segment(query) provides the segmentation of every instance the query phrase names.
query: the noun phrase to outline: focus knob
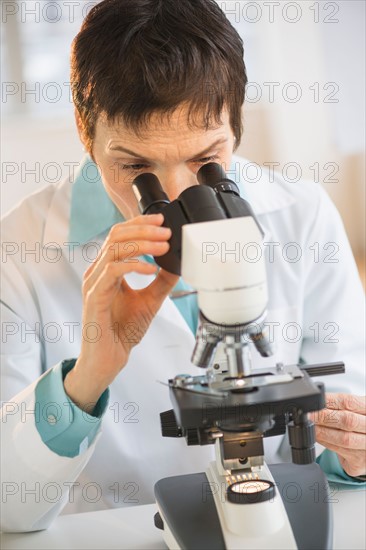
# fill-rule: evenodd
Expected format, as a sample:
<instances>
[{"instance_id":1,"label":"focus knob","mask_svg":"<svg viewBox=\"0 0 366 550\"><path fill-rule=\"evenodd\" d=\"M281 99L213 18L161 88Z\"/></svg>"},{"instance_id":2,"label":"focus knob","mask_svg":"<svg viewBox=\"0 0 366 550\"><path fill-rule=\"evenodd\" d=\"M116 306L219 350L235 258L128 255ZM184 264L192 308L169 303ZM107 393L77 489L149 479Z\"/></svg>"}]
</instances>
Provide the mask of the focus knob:
<instances>
[{"instance_id":1,"label":"focus knob","mask_svg":"<svg viewBox=\"0 0 366 550\"><path fill-rule=\"evenodd\" d=\"M173 409L160 413L161 429L163 437L182 437L183 433L182 429L178 426Z\"/></svg>"}]
</instances>

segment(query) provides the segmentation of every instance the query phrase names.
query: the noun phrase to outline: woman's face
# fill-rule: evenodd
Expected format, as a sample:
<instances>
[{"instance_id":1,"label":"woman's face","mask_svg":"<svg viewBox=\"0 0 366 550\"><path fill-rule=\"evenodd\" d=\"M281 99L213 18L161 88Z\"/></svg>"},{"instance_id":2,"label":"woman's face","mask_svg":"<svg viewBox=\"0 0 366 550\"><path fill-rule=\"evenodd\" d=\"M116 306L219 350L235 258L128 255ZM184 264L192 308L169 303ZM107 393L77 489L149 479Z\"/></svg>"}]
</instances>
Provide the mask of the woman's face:
<instances>
[{"instance_id":1,"label":"woman's face","mask_svg":"<svg viewBox=\"0 0 366 550\"><path fill-rule=\"evenodd\" d=\"M214 125L208 130L193 128L187 124L187 108L181 107L176 110L169 120L156 115L152 116L147 128L138 134L121 124L110 124L101 115L97 123L92 153L101 173L102 181L109 196L126 220L139 215L137 203L132 188L133 179L141 173L148 172L156 175L170 200L175 200L183 190L198 183L196 175L200 167L207 162L216 162L221 164L225 170L229 170L235 140L227 111L223 111L220 125Z\"/></svg>"}]
</instances>

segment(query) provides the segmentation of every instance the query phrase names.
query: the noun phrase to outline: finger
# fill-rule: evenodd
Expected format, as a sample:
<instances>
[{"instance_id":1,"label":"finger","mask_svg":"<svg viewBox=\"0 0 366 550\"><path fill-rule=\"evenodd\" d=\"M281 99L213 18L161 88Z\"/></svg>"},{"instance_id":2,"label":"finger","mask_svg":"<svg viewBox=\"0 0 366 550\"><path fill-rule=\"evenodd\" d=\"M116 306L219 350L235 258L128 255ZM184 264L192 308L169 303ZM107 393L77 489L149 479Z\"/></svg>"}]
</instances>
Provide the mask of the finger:
<instances>
[{"instance_id":1,"label":"finger","mask_svg":"<svg viewBox=\"0 0 366 550\"><path fill-rule=\"evenodd\" d=\"M160 227L164 220L163 214L152 215L140 216L127 221L116 224L112 227L108 235L102 245L95 259L94 260L85 272L84 276L89 276L94 270L97 264L101 259L109 247L113 249L117 242L121 242L141 240L150 240L152 241L167 240L171 237L171 232L170 228Z\"/></svg>"},{"instance_id":2,"label":"finger","mask_svg":"<svg viewBox=\"0 0 366 550\"><path fill-rule=\"evenodd\" d=\"M122 229L126 227L138 225L154 225L159 226L164 222L164 218L163 214L159 213L160 214L143 215L137 216L126 221L117 223L112 227L110 231L115 230Z\"/></svg>"},{"instance_id":3,"label":"finger","mask_svg":"<svg viewBox=\"0 0 366 550\"><path fill-rule=\"evenodd\" d=\"M171 228L161 226L164 220L163 215L159 214L157 215L140 216L127 221L116 224L111 228L102 246L102 251L110 245L112 245L116 242L130 240L156 240L163 239L167 240L171 235Z\"/></svg>"},{"instance_id":4,"label":"finger","mask_svg":"<svg viewBox=\"0 0 366 550\"><path fill-rule=\"evenodd\" d=\"M340 464L343 469L347 474L351 476L355 476L364 475L366 470L365 455L364 451L354 450L349 450L339 446L324 442L321 444L329 450L337 454Z\"/></svg>"},{"instance_id":5,"label":"finger","mask_svg":"<svg viewBox=\"0 0 366 550\"><path fill-rule=\"evenodd\" d=\"M366 435L358 433L341 430L334 429L321 426L316 426L315 431L316 436L316 440L320 443L325 444L332 444L343 448L350 449L366 450Z\"/></svg>"},{"instance_id":6,"label":"finger","mask_svg":"<svg viewBox=\"0 0 366 550\"><path fill-rule=\"evenodd\" d=\"M327 442L322 442L318 441L318 443L319 443L328 449L335 452L339 455L345 458L350 459L350 457L356 453L360 452L358 451L346 449L343 447Z\"/></svg>"},{"instance_id":7,"label":"finger","mask_svg":"<svg viewBox=\"0 0 366 550\"><path fill-rule=\"evenodd\" d=\"M350 431L362 433L366 433L366 416L356 413L344 410L339 411L331 409L323 409L309 415L316 424L316 425L329 427L340 430Z\"/></svg>"},{"instance_id":8,"label":"finger","mask_svg":"<svg viewBox=\"0 0 366 550\"><path fill-rule=\"evenodd\" d=\"M156 266L145 262L139 262L135 264L115 263L113 262L106 265L100 276L87 293L87 298L90 304L91 302L100 311L105 311L109 309L114 298L117 292L121 290L121 282L126 274L132 272L136 272L142 274L152 274L156 272Z\"/></svg>"},{"instance_id":9,"label":"finger","mask_svg":"<svg viewBox=\"0 0 366 550\"><path fill-rule=\"evenodd\" d=\"M366 468L365 457L363 456L355 456L354 454L350 456L344 455L338 453L339 462L343 469L348 475L352 477L363 476L365 475Z\"/></svg>"},{"instance_id":10,"label":"finger","mask_svg":"<svg viewBox=\"0 0 366 550\"><path fill-rule=\"evenodd\" d=\"M132 240L168 240L172 235L171 229L164 226L150 224L128 225L127 223L122 225L124 226L117 225L110 231L102 246L102 250L115 243L120 241L121 242Z\"/></svg>"},{"instance_id":11,"label":"finger","mask_svg":"<svg viewBox=\"0 0 366 550\"><path fill-rule=\"evenodd\" d=\"M112 262L117 262L136 263L139 257L146 255L155 256L160 256L166 253L169 249L169 244L167 240L158 240L154 241L146 240L135 240L133 241L117 242L106 250L103 256L100 260L100 264Z\"/></svg>"},{"instance_id":12,"label":"finger","mask_svg":"<svg viewBox=\"0 0 366 550\"><path fill-rule=\"evenodd\" d=\"M358 396L349 394L337 393L326 393L326 406L328 409L341 410L346 410L357 413L361 414L366 415L366 396Z\"/></svg>"},{"instance_id":13,"label":"finger","mask_svg":"<svg viewBox=\"0 0 366 550\"><path fill-rule=\"evenodd\" d=\"M331 451L335 452L338 456L340 464L346 473L351 476L355 476L364 475L366 470L365 457L365 453L358 451L351 451L338 446L331 444L327 443L323 445Z\"/></svg>"},{"instance_id":14,"label":"finger","mask_svg":"<svg viewBox=\"0 0 366 550\"><path fill-rule=\"evenodd\" d=\"M123 222L116 224L117 226L141 224L143 225L146 224L153 224L160 225L164 222L164 217L162 213L158 213L156 214L140 215Z\"/></svg>"},{"instance_id":15,"label":"finger","mask_svg":"<svg viewBox=\"0 0 366 550\"><path fill-rule=\"evenodd\" d=\"M169 243L166 241L137 241L133 242L116 243L112 246L104 251L103 255L99 260L92 271L84 275L84 285L86 289L90 288L96 281L98 279L108 263L123 263L136 265L142 261L139 256L147 255L160 256L166 254L169 249ZM154 265L156 271L156 265Z\"/></svg>"},{"instance_id":16,"label":"finger","mask_svg":"<svg viewBox=\"0 0 366 550\"><path fill-rule=\"evenodd\" d=\"M157 225L145 224L140 223L140 225L128 225L127 222L123 224L118 224L113 227L104 242L94 262L97 263L105 254L109 250L115 251L116 247L120 248L120 245L127 243L132 243L138 241L168 241L171 236L171 229Z\"/></svg>"}]
</instances>

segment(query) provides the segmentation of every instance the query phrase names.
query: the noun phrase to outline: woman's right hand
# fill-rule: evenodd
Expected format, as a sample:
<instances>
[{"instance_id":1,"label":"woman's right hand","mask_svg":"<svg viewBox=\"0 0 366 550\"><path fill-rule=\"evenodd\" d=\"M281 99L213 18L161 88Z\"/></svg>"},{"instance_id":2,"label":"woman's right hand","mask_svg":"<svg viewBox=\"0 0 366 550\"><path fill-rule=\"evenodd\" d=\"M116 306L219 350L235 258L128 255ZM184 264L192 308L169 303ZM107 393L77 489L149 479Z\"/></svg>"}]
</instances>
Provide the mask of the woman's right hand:
<instances>
[{"instance_id":1,"label":"woman's right hand","mask_svg":"<svg viewBox=\"0 0 366 550\"><path fill-rule=\"evenodd\" d=\"M157 273L157 267L142 260L138 256L146 255L161 256L169 250L168 241L171 235L171 230L161 226L164 220L162 213L157 215L140 216L112 227L97 257L84 274L82 292L83 296L82 337L81 353L74 367L67 375L64 382L65 390L71 399L83 410L91 412L100 396L127 363L131 349L140 342L165 299L180 278L160 269L154 281L142 290L134 290L129 286L124 277L127 273L133 272L149 275Z\"/></svg>"}]
</instances>

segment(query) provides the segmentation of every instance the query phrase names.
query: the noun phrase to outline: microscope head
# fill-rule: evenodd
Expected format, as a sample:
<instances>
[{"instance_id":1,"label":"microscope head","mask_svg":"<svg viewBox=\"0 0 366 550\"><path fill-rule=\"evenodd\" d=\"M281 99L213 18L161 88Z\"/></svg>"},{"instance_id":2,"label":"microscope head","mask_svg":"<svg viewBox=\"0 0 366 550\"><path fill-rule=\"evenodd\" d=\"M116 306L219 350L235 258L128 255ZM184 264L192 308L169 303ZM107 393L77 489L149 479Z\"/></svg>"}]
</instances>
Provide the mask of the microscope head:
<instances>
[{"instance_id":1,"label":"microscope head","mask_svg":"<svg viewBox=\"0 0 366 550\"><path fill-rule=\"evenodd\" d=\"M217 346L221 341L225 342L232 374L249 374L248 368L241 364L241 348L251 340L263 356L271 355L270 344L261 330L265 318L268 298L264 257L262 245L263 232L248 202L241 198L237 185L227 177L221 166L215 163L210 163L203 166L197 174L199 185L188 188L174 201L170 202L163 190L158 179L152 174L143 174L134 179L133 188L142 213L162 212L164 216L164 225L173 229L168 253L155 259L160 266L175 274L182 274L184 280L197 290L198 302L200 313L200 325L196 335L196 344L191 361L198 366L205 368L210 366Z\"/></svg>"},{"instance_id":2,"label":"microscope head","mask_svg":"<svg viewBox=\"0 0 366 550\"><path fill-rule=\"evenodd\" d=\"M244 346L252 341L260 353L265 356L273 354L262 329L265 318L268 299L266 275L262 244L262 235L252 215L209 222L184 225L182 236L182 273L184 280L196 289L200 314L200 322L196 337L196 344L191 361L198 366L205 368L210 367L216 347L220 342L224 342L229 366L229 371L232 376L250 374L250 365L241 359Z\"/></svg>"}]
</instances>

